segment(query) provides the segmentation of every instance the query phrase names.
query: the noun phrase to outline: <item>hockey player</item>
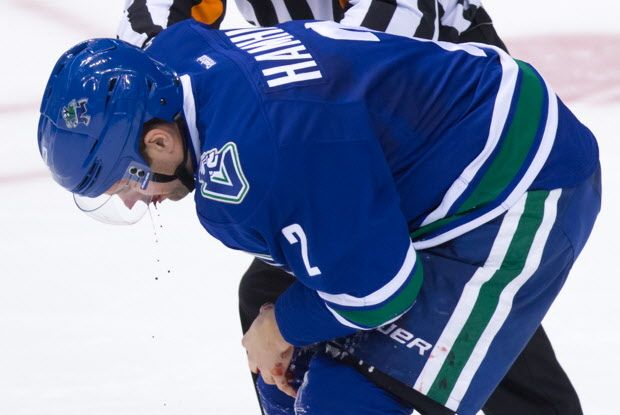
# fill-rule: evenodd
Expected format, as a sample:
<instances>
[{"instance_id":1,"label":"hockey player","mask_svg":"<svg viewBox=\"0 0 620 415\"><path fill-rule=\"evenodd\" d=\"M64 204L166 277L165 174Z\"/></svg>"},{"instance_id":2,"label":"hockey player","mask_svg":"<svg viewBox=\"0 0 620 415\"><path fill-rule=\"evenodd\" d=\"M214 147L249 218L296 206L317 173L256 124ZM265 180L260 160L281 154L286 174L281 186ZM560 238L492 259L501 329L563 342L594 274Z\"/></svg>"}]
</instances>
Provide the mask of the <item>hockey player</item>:
<instances>
[{"instance_id":1,"label":"hockey player","mask_svg":"<svg viewBox=\"0 0 620 415\"><path fill-rule=\"evenodd\" d=\"M115 199L135 211L152 201L178 199L192 190L195 177L197 211L204 228L227 245L293 271L297 280L272 307L265 307L244 338L252 368L269 381L281 383L294 345L301 346L341 338L338 358L354 355L372 365L368 371L386 374L462 415L478 411L536 329L587 238L599 208L600 190L597 147L593 137L570 113L529 65L514 61L498 49L409 40L323 22L291 23L278 28L213 31L190 21L164 31L147 52L164 66L148 59L144 53L112 41L101 40L79 45L60 59L46 88L39 128L40 151L58 182L75 194L79 207L108 220L119 220L108 211ZM313 355L295 402L297 413L408 413L417 404L406 405L339 361L320 353Z\"/></svg>"},{"instance_id":2,"label":"hockey player","mask_svg":"<svg viewBox=\"0 0 620 415\"><path fill-rule=\"evenodd\" d=\"M455 42L481 42L506 49L496 32L488 15L479 1L436 0L432 1L399 0L395 1L374 0L366 1L277 1L249 2L237 0L236 4L244 17L249 23L267 26L295 19L309 19L332 20L355 26L359 25L372 29L394 34ZM523 413L533 413L533 405L540 407L540 402L546 402L549 414L562 413L568 415L581 415L581 411L578 397L569 380L557 361L550 343L541 326L485 406L486 415L519 415ZM203 1L199 0L131 1L126 2L124 13L118 31L119 38L142 47L167 26L192 17L217 29L220 25L226 12L226 1ZM242 278L239 288L239 308L243 334L247 331L258 314L260 306L267 302L274 302L280 294L286 290L294 280L290 275L260 260L255 260Z\"/></svg>"}]
</instances>

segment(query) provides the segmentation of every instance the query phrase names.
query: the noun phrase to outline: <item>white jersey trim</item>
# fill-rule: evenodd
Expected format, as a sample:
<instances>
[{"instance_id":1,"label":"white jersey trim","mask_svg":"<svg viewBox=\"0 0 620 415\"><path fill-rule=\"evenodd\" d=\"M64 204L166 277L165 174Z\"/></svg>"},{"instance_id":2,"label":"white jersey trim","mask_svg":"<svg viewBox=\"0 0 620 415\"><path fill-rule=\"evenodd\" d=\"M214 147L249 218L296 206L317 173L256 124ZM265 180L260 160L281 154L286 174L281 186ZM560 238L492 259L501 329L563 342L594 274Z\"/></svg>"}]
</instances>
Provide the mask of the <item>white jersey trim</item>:
<instances>
[{"instance_id":1,"label":"white jersey trim","mask_svg":"<svg viewBox=\"0 0 620 415\"><path fill-rule=\"evenodd\" d=\"M462 370L447 401L446 406L456 410L468 389L475 374L482 363L492 342L506 320L512 308L513 300L519 290L532 276L540 265L546 243L557 216L557 206L561 193L561 189L557 189L550 192L544 204L544 212L542 222L535 235L523 269L519 275L505 287L500 296L496 309L474 348L469 359Z\"/></svg>"},{"instance_id":2,"label":"white jersey trim","mask_svg":"<svg viewBox=\"0 0 620 415\"><path fill-rule=\"evenodd\" d=\"M471 313L478 297L481 287L493 276L504 260L525 208L526 196L523 196L506 214L501 224L500 228L484 266L478 268L472 277L466 284L459 300L448 322L436 343L431 353L434 359L429 359L423 368L415 383L413 388L424 394L428 393L455 342Z\"/></svg>"},{"instance_id":3,"label":"white jersey trim","mask_svg":"<svg viewBox=\"0 0 620 415\"><path fill-rule=\"evenodd\" d=\"M441 204L424 219L420 226L424 226L445 217L450 209L467 188L469 187L470 183L495 150L499 142L510 111L511 104L515 91L519 70L518 66L514 60L504 53L499 53L502 69L502 75L498 92L496 97L489 130L488 138L482 151L465 169L457 179L450 187L444 196Z\"/></svg>"},{"instance_id":4,"label":"white jersey trim","mask_svg":"<svg viewBox=\"0 0 620 415\"><path fill-rule=\"evenodd\" d=\"M180 76L183 93L183 109L185 116L185 120L189 131L192 144L197 163L201 153L200 148L199 133L196 124L196 115L195 100L193 94L192 84L190 76L188 74Z\"/></svg>"},{"instance_id":5,"label":"white jersey trim","mask_svg":"<svg viewBox=\"0 0 620 415\"><path fill-rule=\"evenodd\" d=\"M389 320L382 323L375 327L362 327L354 324L344 318L337 312L327 305L326 307L332 314L340 324L359 330L372 330L378 327L380 327L393 322L399 319L403 315L410 310L411 307L407 308L404 312L393 318Z\"/></svg>"},{"instance_id":6,"label":"white jersey trim","mask_svg":"<svg viewBox=\"0 0 620 415\"><path fill-rule=\"evenodd\" d=\"M548 106L547 117L544 132L537 152L522 178L512 191L500 205L486 213L470 221L435 236L435 237L413 243L415 249L419 250L433 247L453 239L480 226L489 221L499 216L514 205L528 189L542 169L549 156L555 140L558 124L558 99L555 93L545 80L541 79L547 90L548 102Z\"/></svg>"},{"instance_id":7,"label":"white jersey trim","mask_svg":"<svg viewBox=\"0 0 620 415\"><path fill-rule=\"evenodd\" d=\"M322 299L331 303L343 306L358 307L372 306L384 302L397 292L409 278L413 271L416 264L416 253L412 244L410 244L405 258L403 264L395 277L382 287L370 294L364 297L356 297L346 294L331 294L320 291L316 291Z\"/></svg>"}]
</instances>

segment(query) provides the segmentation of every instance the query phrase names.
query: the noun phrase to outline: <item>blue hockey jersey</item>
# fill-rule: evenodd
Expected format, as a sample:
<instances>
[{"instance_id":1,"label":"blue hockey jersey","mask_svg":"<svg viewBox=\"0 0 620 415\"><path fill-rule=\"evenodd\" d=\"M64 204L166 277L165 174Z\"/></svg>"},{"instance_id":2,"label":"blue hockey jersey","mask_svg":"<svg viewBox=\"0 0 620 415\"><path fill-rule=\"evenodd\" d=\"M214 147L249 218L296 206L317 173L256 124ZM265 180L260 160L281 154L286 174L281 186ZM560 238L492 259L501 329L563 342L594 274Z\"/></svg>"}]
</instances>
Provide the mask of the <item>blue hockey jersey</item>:
<instances>
[{"instance_id":1,"label":"blue hockey jersey","mask_svg":"<svg viewBox=\"0 0 620 415\"><path fill-rule=\"evenodd\" d=\"M325 22L290 22L274 28L252 28L218 31L188 20L161 32L146 53L177 70L184 91L184 110L195 160L197 215L207 231L230 248L246 251L294 274L297 280L278 300L275 313L284 338L294 345L304 345L378 327L398 318L411 308L425 276L417 257L423 249L448 241L502 214L529 189L569 187L587 178L596 168L598 156L594 137L574 118L558 120L558 98L533 68L492 47L472 44L461 45L406 38Z\"/></svg>"}]
</instances>

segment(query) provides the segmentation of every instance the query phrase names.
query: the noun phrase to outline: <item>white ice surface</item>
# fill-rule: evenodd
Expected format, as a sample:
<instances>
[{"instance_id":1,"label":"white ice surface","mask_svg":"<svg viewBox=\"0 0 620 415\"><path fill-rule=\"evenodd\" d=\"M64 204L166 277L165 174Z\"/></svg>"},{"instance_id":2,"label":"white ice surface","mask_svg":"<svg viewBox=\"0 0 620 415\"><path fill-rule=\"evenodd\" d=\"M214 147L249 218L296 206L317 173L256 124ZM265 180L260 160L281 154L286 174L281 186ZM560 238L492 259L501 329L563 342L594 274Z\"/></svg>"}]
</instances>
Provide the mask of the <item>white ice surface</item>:
<instances>
[{"instance_id":1,"label":"white ice surface","mask_svg":"<svg viewBox=\"0 0 620 415\"><path fill-rule=\"evenodd\" d=\"M226 249L203 231L194 215L191 197L177 204L163 203L153 225L148 219L133 227L102 226L76 211L70 195L55 185L45 172L36 147L37 106L49 71L60 53L84 38L114 35L123 1L68 1L0 0L0 218L0 415L152 415L245 414L258 413L240 341L236 300L237 281L251 258ZM620 102L603 104L573 103L570 108L598 135L604 172L604 208L591 238L545 322L559 358L579 391L586 414L607 415L619 413L613 400L619 384L620 302L616 299L620 285L616 262L620 204L620 145L617 139ZM542 2L530 0L517 3L494 0L486 4L501 34L508 39L534 34L619 33L613 1L596 1L596 11L575 0ZM243 25L238 15L230 14L226 27ZM529 6L539 8L535 13L527 10ZM553 83L553 72L545 74Z\"/></svg>"}]
</instances>

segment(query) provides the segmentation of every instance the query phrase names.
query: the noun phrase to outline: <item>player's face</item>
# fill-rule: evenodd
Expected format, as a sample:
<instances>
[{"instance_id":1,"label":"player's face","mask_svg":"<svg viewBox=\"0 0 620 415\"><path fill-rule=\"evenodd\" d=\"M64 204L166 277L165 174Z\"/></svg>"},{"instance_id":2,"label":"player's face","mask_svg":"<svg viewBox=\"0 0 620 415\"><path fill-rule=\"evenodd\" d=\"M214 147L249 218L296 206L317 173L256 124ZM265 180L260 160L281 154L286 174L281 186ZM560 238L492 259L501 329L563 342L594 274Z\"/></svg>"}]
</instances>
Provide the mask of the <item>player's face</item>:
<instances>
[{"instance_id":1,"label":"player's face","mask_svg":"<svg viewBox=\"0 0 620 415\"><path fill-rule=\"evenodd\" d=\"M167 183L153 183L152 181L147 189L152 188L153 194L152 203L159 203L167 199L172 201L176 201L180 200L189 194L189 190L183 185L179 179L175 179L174 181Z\"/></svg>"},{"instance_id":2,"label":"player's face","mask_svg":"<svg viewBox=\"0 0 620 415\"><path fill-rule=\"evenodd\" d=\"M109 189L106 193L110 195L117 195L128 209L133 209L136 203L141 202L147 204L151 203L156 204L168 199L174 201L182 200L190 191L183 185L178 178L170 182L161 183L150 181L144 190L135 182L119 181Z\"/></svg>"},{"instance_id":3,"label":"player's face","mask_svg":"<svg viewBox=\"0 0 620 415\"><path fill-rule=\"evenodd\" d=\"M167 199L174 200L179 200L186 196L189 192L185 186L177 179L166 183L150 182L141 184L135 180L125 178L117 182L101 196L93 198L79 196L74 194L74 200L79 209L96 219L105 223L122 225L137 223L148 211L150 205L154 205Z\"/></svg>"},{"instance_id":4,"label":"player's face","mask_svg":"<svg viewBox=\"0 0 620 415\"><path fill-rule=\"evenodd\" d=\"M178 167L182 162L186 161L182 139L175 124L169 123L157 126L146 133L144 138L145 149L142 156L149 162L149 168L134 162L128 166L125 176L114 184L103 195L93 198L74 195L74 199L78 208L92 217L103 222L115 224L130 224L135 223L141 219L149 209L149 206L168 200L177 201L185 197L190 192L178 178L167 182L152 181L152 174L157 173L167 176L174 176Z\"/></svg>"}]
</instances>

